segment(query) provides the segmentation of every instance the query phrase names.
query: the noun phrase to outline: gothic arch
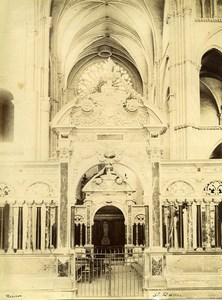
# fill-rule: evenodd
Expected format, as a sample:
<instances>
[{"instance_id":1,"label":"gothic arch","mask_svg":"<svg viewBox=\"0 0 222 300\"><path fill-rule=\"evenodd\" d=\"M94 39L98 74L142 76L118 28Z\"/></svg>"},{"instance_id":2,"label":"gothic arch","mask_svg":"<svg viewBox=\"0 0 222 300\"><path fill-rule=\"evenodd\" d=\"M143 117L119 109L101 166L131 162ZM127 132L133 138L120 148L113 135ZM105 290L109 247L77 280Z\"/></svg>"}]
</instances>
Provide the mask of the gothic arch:
<instances>
[{"instance_id":1,"label":"gothic arch","mask_svg":"<svg viewBox=\"0 0 222 300\"><path fill-rule=\"evenodd\" d=\"M200 66L201 64L201 60L204 54L208 51L214 48L222 53L222 43L221 45L217 42L222 40L222 32L221 27L218 27L217 29L208 36L205 37L200 44L198 51L197 49L196 62L197 66Z\"/></svg>"},{"instance_id":2,"label":"gothic arch","mask_svg":"<svg viewBox=\"0 0 222 300\"><path fill-rule=\"evenodd\" d=\"M217 159L221 159L222 157L222 140L221 138L218 142L217 140L217 144L216 142L213 147L212 146L208 153L208 158L212 159L216 158L215 159L219 158ZM221 144L221 152L219 148L219 147ZM216 152L218 153L215 153Z\"/></svg>"},{"instance_id":3,"label":"gothic arch","mask_svg":"<svg viewBox=\"0 0 222 300\"><path fill-rule=\"evenodd\" d=\"M8 91L3 89L0 89L0 121L1 119L0 126L0 142L13 142L14 138L14 106L13 102L14 98L11 92Z\"/></svg>"}]
</instances>

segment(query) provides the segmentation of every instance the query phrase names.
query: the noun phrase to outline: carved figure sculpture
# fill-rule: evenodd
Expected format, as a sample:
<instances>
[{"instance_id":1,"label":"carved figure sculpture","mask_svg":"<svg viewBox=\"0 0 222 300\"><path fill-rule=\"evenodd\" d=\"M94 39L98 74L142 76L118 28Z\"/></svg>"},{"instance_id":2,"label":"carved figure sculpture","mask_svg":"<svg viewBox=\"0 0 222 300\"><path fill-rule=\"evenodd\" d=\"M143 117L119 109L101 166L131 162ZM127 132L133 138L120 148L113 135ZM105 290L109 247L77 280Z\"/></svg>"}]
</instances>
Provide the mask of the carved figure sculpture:
<instances>
[{"instance_id":1,"label":"carved figure sculpture","mask_svg":"<svg viewBox=\"0 0 222 300\"><path fill-rule=\"evenodd\" d=\"M108 245L110 244L110 240L108 236L108 232L109 228L108 223L105 221L104 220L103 227L103 237L101 243L103 245Z\"/></svg>"}]
</instances>

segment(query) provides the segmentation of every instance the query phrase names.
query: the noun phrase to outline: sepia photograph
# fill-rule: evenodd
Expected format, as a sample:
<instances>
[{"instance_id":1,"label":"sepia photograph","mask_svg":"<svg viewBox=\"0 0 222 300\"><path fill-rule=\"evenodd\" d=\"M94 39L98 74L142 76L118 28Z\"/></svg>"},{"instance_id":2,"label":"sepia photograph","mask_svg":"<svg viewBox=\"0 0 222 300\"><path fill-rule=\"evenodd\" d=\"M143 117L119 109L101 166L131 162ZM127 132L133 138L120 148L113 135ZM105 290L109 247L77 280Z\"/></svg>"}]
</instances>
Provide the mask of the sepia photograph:
<instances>
[{"instance_id":1,"label":"sepia photograph","mask_svg":"<svg viewBox=\"0 0 222 300\"><path fill-rule=\"evenodd\" d=\"M90 299L153 300L222 300L222 0L0 0L0 300L86 300Z\"/></svg>"}]
</instances>

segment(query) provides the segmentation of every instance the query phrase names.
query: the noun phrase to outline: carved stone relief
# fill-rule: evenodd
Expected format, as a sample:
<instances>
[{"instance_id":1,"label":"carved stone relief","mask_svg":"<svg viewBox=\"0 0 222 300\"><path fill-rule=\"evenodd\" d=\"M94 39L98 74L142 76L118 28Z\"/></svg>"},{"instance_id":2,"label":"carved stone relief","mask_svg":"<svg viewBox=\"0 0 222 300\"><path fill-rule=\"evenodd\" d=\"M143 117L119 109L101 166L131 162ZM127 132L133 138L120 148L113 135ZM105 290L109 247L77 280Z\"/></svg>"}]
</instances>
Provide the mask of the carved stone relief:
<instances>
[{"instance_id":1,"label":"carved stone relief","mask_svg":"<svg viewBox=\"0 0 222 300\"><path fill-rule=\"evenodd\" d=\"M75 224L84 224L85 223L84 218L84 217L78 214L76 214L75 217Z\"/></svg>"},{"instance_id":2,"label":"carved stone relief","mask_svg":"<svg viewBox=\"0 0 222 300\"><path fill-rule=\"evenodd\" d=\"M27 189L26 194L26 195L38 197L49 197L53 195L53 191L52 187L45 183L41 182L38 182L33 184Z\"/></svg>"},{"instance_id":3,"label":"carved stone relief","mask_svg":"<svg viewBox=\"0 0 222 300\"><path fill-rule=\"evenodd\" d=\"M69 273L69 259L67 258L59 258L58 261L57 273L58 275L56 276L61 277L68 277Z\"/></svg>"},{"instance_id":4,"label":"carved stone relief","mask_svg":"<svg viewBox=\"0 0 222 300\"><path fill-rule=\"evenodd\" d=\"M80 126L97 126L101 127L114 126L118 127L133 126L141 127L145 124L150 123L150 115L147 106L145 106L145 99L132 88L131 80L128 73L115 63L110 58L106 61L93 65L91 68L87 69L80 79L78 85L78 89L77 96L74 100L74 104L72 108L69 112L69 117L70 123L77 127ZM160 123L159 119L154 117L154 123Z\"/></svg>"},{"instance_id":5,"label":"carved stone relief","mask_svg":"<svg viewBox=\"0 0 222 300\"><path fill-rule=\"evenodd\" d=\"M137 224L145 224L145 215L143 214L139 214L135 216L137 217L134 218L134 223Z\"/></svg>"},{"instance_id":6,"label":"carved stone relief","mask_svg":"<svg viewBox=\"0 0 222 300\"><path fill-rule=\"evenodd\" d=\"M130 192L128 191L134 192L135 190L134 188L130 186L127 180L117 173L115 171L111 163L111 162L115 157L114 152L104 153L104 155L106 163L105 167L101 170L84 186L83 191L86 192L91 192L96 193L94 192L109 191L119 191Z\"/></svg>"},{"instance_id":7,"label":"carved stone relief","mask_svg":"<svg viewBox=\"0 0 222 300\"><path fill-rule=\"evenodd\" d=\"M166 189L166 190L165 194L171 196L188 196L193 194L194 192L194 190L192 186L188 183L184 181L178 181L171 183Z\"/></svg>"},{"instance_id":8,"label":"carved stone relief","mask_svg":"<svg viewBox=\"0 0 222 300\"><path fill-rule=\"evenodd\" d=\"M57 147L56 151L57 155L57 157L61 160L62 158L62 160L66 159L64 160L70 159L74 151L74 148L71 142L70 145L66 146L63 146Z\"/></svg>"},{"instance_id":9,"label":"carved stone relief","mask_svg":"<svg viewBox=\"0 0 222 300\"><path fill-rule=\"evenodd\" d=\"M152 256L152 258L150 259L152 259L151 263L152 267L152 276L161 276L163 273L163 257L161 256Z\"/></svg>"}]
</instances>

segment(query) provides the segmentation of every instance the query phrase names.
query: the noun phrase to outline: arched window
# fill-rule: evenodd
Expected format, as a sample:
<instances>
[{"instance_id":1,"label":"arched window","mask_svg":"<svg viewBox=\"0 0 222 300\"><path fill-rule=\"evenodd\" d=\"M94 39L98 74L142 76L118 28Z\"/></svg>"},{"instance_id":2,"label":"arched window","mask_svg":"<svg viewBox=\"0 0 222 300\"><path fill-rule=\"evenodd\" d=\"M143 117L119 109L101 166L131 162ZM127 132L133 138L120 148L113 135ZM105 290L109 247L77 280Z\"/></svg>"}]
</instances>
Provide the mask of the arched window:
<instances>
[{"instance_id":1,"label":"arched window","mask_svg":"<svg viewBox=\"0 0 222 300\"><path fill-rule=\"evenodd\" d=\"M200 80L200 109L201 125L221 125L221 111L222 103L221 99L222 79L222 71L220 67L222 63L222 53L216 49L211 49L204 54L201 61Z\"/></svg>"},{"instance_id":2,"label":"arched window","mask_svg":"<svg viewBox=\"0 0 222 300\"><path fill-rule=\"evenodd\" d=\"M0 142L12 142L14 137L14 106L12 102L13 98L12 94L4 90L0 90Z\"/></svg>"},{"instance_id":3,"label":"arched window","mask_svg":"<svg viewBox=\"0 0 222 300\"><path fill-rule=\"evenodd\" d=\"M210 154L210 159L221 159L222 157L222 143L220 143L213 151L211 155Z\"/></svg>"},{"instance_id":4,"label":"arched window","mask_svg":"<svg viewBox=\"0 0 222 300\"><path fill-rule=\"evenodd\" d=\"M212 16L211 1L209 0L205 0L204 11L204 17L207 18L211 18Z\"/></svg>"}]
</instances>

